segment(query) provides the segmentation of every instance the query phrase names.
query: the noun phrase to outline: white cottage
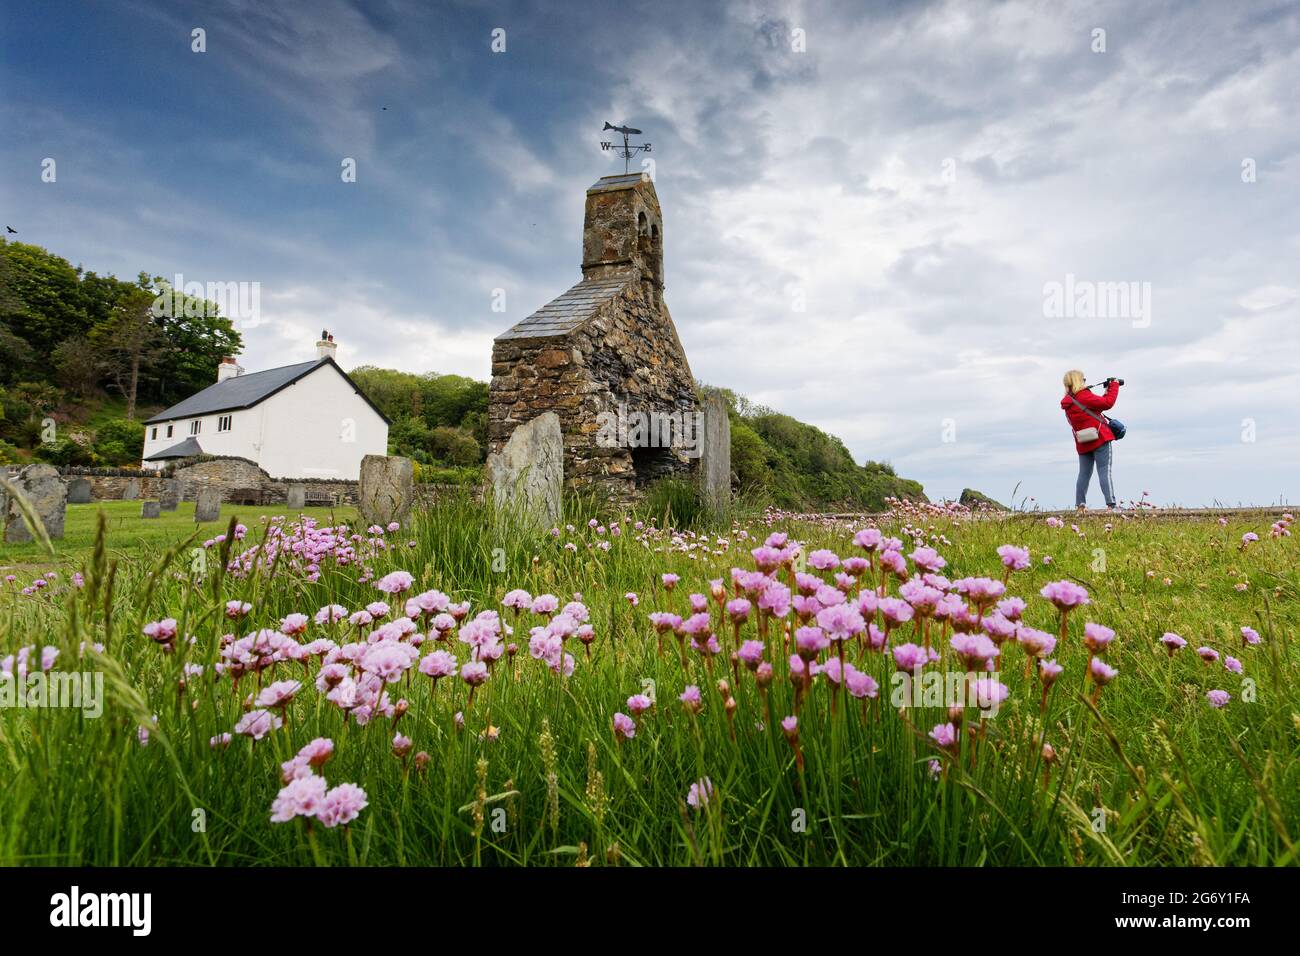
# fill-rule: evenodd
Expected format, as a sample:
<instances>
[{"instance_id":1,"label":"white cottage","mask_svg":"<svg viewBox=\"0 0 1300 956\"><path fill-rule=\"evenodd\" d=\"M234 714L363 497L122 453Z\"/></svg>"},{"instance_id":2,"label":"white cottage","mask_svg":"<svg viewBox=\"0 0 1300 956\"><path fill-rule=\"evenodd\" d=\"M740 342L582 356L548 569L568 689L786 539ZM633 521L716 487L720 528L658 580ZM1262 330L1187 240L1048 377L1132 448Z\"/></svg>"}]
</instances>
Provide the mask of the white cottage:
<instances>
[{"instance_id":1,"label":"white cottage","mask_svg":"<svg viewBox=\"0 0 1300 956\"><path fill-rule=\"evenodd\" d=\"M367 454L386 455L389 421L335 362L336 344L329 332L323 332L313 361L246 374L233 358L222 359L216 383L147 420L142 467L158 469L173 460L203 454L240 457L253 461L273 478L358 479L361 460Z\"/></svg>"}]
</instances>

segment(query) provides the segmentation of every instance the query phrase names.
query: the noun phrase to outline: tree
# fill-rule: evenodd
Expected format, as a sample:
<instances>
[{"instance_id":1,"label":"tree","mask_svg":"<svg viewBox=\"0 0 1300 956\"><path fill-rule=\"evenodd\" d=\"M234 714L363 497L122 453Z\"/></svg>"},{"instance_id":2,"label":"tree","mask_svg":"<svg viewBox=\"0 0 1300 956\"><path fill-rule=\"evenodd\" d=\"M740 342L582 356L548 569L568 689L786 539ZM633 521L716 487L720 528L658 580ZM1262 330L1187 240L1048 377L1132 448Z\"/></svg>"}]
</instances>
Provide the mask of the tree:
<instances>
[{"instance_id":1,"label":"tree","mask_svg":"<svg viewBox=\"0 0 1300 956\"><path fill-rule=\"evenodd\" d=\"M91 323L83 305L79 284L80 274L64 259L40 247L23 243L5 243L0 249L5 261L6 276L4 280L6 303L0 303L0 321L12 334L25 341L38 358L49 357L59 341L87 333Z\"/></svg>"},{"instance_id":2,"label":"tree","mask_svg":"<svg viewBox=\"0 0 1300 956\"><path fill-rule=\"evenodd\" d=\"M92 330L90 335L91 343L100 350L111 385L124 395L127 401L126 416L129 420L134 418L141 373L153 360L151 352L163 339L163 327L153 313L154 296L146 289L131 287L129 292L124 292L106 319Z\"/></svg>"},{"instance_id":3,"label":"tree","mask_svg":"<svg viewBox=\"0 0 1300 956\"><path fill-rule=\"evenodd\" d=\"M98 350L85 338L71 338L59 343L53 351L51 358L55 371L56 379L61 386L79 398L85 398L94 392L99 380L102 364Z\"/></svg>"},{"instance_id":4,"label":"tree","mask_svg":"<svg viewBox=\"0 0 1300 956\"><path fill-rule=\"evenodd\" d=\"M184 294L159 277L150 278L146 273L141 273L136 284L155 296L155 313L161 323L163 339L155 353L150 372L152 392L159 401L166 403L177 401L213 383L216 379L217 367L223 357L237 355L242 349L242 336L234 328L231 320L221 316L219 306L213 302Z\"/></svg>"}]
</instances>

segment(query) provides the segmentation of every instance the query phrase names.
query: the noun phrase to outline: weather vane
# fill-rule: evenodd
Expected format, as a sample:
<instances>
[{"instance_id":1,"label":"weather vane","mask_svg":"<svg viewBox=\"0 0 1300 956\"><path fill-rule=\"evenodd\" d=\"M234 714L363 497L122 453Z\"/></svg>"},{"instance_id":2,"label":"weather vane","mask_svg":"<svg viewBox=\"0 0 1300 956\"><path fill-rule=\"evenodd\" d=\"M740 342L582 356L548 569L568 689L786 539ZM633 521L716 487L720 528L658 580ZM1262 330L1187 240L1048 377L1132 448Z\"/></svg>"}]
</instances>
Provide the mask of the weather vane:
<instances>
[{"instance_id":1,"label":"weather vane","mask_svg":"<svg viewBox=\"0 0 1300 956\"><path fill-rule=\"evenodd\" d=\"M622 134L623 140L623 145L621 150L614 147L613 143L604 141L600 144L603 151L614 149L617 155L621 155L625 160L625 176L629 171L629 163L632 156L638 151L651 152L653 147L649 142L636 146L629 145L628 139L629 135L642 135L642 130L624 126L615 126L606 122L601 132L611 130Z\"/></svg>"}]
</instances>

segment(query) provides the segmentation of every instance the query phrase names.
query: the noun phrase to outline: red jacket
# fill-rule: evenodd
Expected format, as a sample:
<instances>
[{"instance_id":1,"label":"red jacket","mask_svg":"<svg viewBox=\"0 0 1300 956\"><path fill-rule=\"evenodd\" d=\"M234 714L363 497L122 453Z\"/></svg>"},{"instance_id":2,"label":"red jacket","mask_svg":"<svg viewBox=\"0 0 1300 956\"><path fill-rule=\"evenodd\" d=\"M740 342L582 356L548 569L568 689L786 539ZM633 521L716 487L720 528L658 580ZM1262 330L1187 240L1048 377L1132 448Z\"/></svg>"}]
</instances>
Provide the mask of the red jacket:
<instances>
[{"instance_id":1,"label":"red jacket","mask_svg":"<svg viewBox=\"0 0 1300 956\"><path fill-rule=\"evenodd\" d=\"M1071 395L1067 392L1060 404L1065 413L1070 426L1073 432L1092 427L1097 427L1101 435L1097 440L1087 443L1079 443L1076 439L1076 449L1079 455L1088 453L1100 447L1105 443L1114 440L1114 436L1108 424L1100 423L1071 400ZM1089 389L1083 389L1073 395L1073 398L1090 410L1104 419L1103 412L1110 409L1117 399L1120 386L1117 381L1111 381L1104 395L1098 396Z\"/></svg>"}]
</instances>

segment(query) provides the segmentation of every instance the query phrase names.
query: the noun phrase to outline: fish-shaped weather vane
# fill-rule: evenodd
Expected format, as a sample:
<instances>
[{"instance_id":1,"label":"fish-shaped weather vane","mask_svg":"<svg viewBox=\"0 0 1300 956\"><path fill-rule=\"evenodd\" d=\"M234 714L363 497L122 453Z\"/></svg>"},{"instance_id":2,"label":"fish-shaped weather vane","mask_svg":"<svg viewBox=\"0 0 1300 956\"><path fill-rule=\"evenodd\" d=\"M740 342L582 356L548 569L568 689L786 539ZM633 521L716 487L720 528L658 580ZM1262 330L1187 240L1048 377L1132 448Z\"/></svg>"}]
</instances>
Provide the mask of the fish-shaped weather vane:
<instances>
[{"instance_id":1,"label":"fish-shaped weather vane","mask_svg":"<svg viewBox=\"0 0 1300 956\"><path fill-rule=\"evenodd\" d=\"M629 135L642 135L642 130L625 126L616 126L605 122L602 132L611 130L622 134L623 140L622 148L618 149L612 142L602 141L600 145L603 151L615 150L616 155L622 156L625 160L625 174L628 174L630 160L636 152L641 151L649 154L652 150L652 145L648 142L638 145L629 145Z\"/></svg>"}]
</instances>

